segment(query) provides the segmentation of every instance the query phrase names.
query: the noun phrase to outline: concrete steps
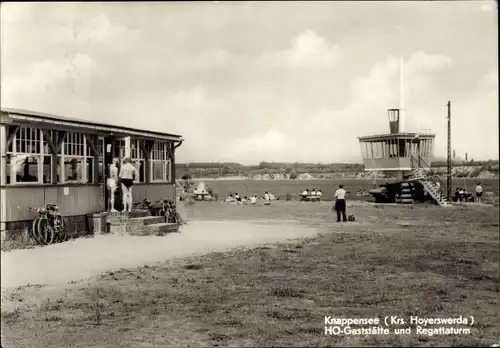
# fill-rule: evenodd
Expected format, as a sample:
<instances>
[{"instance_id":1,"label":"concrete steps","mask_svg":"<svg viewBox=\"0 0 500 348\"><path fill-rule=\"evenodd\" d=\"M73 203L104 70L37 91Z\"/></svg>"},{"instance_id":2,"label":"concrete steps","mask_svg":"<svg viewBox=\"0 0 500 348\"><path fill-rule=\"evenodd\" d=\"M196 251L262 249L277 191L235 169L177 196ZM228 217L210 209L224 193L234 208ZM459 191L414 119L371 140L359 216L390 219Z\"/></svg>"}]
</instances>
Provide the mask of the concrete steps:
<instances>
[{"instance_id":1,"label":"concrete steps","mask_svg":"<svg viewBox=\"0 0 500 348\"><path fill-rule=\"evenodd\" d=\"M147 226L165 222L165 217L146 216L142 217L131 218L127 221L125 232L130 235L147 235L148 233Z\"/></svg>"},{"instance_id":2,"label":"concrete steps","mask_svg":"<svg viewBox=\"0 0 500 348\"><path fill-rule=\"evenodd\" d=\"M150 214L148 210L135 210L131 212L118 212L120 211L114 212L109 212L108 211L107 216L111 218L134 218L150 216Z\"/></svg>"},{"instance_id":3,"label":"concrete steps","mask_svg":"<svg viewBox=\"0 0 500 348\"><path fill-rule=\"evenodd\" d=\"M421 182L425 189L434 199L437 203L439 205L443 207L448 207L452 205L438 187L436 183L432 181L428 181L424 180L426 181L421 181Z\"/></svg>"},{"instance_id":4,"label":"concrete steps","mask_svg":"<svg viewBox=\"0 0 500 348\"><path fill-rule=\"evenodd\" d=\"M178 232L178 224L165 223L165 216L153 216L149 215L149 211L134 211L132 212L110 212L106 217L106 223L109 224L109 230L111 234L139 236L154 235L163 235L174 232Z\"/></svg>"},{"instance_id":5,"label":"concrete steps","mask_svg":"<svg viewBox=\"0 0 500 348\"><path fill-rule=\"evenodd\" d=\"M423 168L416 168L412 170L409 181L416 181L421 183L425 189L436 202L439 206L443 207L447 207L451 206L451 204L438 186L427 174L426 170Z\"/></svg>"},{"instance_id":6,"label":"concrete steps","mask_svg":"<svg viewBox=\"0 0 500 348\"><path fill-rule=\"evenodd\" d=\"M166 223L162 222L164 223L157 223L148 225L147 228L149 234L154 235L161 236L170 233L178 232L178 224L172 223Z\"/></svg>"}]
</instances>

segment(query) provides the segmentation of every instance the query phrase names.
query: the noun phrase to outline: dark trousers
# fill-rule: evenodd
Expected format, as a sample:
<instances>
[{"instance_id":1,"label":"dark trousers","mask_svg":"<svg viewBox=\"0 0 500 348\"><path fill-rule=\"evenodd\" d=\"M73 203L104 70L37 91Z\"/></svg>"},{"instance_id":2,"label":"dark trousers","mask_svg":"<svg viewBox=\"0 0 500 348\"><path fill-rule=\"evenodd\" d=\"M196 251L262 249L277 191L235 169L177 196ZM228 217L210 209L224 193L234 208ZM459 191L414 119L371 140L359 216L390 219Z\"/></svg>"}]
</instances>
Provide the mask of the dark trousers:
<instances>
[{"instance_id":1,"label":"dark trousers","mask_svg":"<svg viewBox=\"0 0 500 348\"><path fill-rule=\"evenodd\" d=\"M337 213L337 221L341 221L341 216L342 214L342 219L343 221L347 221L346 212L346 203L345 199L337 199L335 203L335 209Z\"/></svg>"}]
</instances>

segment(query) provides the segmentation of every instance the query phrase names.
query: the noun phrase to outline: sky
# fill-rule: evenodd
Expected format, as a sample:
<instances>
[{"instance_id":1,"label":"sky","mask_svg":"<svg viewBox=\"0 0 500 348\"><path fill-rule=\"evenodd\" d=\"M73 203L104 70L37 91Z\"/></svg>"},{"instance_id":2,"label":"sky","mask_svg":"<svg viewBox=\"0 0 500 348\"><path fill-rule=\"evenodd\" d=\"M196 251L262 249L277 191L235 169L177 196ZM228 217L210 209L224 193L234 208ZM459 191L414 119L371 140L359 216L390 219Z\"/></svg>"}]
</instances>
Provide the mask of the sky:
<instances>
[{"instance_id":1,"label":"sky","mask_svg":"<svg viewBox=\"0 0 500 348\"><path fill-rule=\"evenodd\" d=\"M262 161L291 162L361 162L361 152L357 137L389 132L387 109L399 107L399 57L404 59L404 103L406 110L406 132L429 129L436 134L435 156L446 156L447 112L446 103L451 100L452 124L452 146L458 156L478 159L498 159L498 38L496 1L338 2L223 2L1 3L1 107L11 107L182 135L185 141L177 151L177 161L258 163Z\"/></svg>"}]
</instances>

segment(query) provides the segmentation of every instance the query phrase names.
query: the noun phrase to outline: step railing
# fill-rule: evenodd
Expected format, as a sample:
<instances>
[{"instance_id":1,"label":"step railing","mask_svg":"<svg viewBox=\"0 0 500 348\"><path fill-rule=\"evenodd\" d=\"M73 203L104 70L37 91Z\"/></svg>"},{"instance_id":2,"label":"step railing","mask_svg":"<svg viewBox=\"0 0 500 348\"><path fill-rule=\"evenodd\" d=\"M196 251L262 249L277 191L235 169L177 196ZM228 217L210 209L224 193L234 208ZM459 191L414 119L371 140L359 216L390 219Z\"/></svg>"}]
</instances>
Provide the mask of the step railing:
<instances>
[{"instance_id":1,"label":"step railing","mask_svg":"<svg viewBox=\"0 0 500 348\"><path fill-rule=\"evenodd\" d=\"M411 154L411 162L412 168L421 169L425 171L426 170L431 170L431 167L420 155L418 159L414 154ZM443 192L442 187L444 187L447 185L436 175L433 179L434 183L439 182L440 186L439 187L439 191L441 192L441 196L446 198L449 200L450 198Z\"/></svg>"}]
</instances>

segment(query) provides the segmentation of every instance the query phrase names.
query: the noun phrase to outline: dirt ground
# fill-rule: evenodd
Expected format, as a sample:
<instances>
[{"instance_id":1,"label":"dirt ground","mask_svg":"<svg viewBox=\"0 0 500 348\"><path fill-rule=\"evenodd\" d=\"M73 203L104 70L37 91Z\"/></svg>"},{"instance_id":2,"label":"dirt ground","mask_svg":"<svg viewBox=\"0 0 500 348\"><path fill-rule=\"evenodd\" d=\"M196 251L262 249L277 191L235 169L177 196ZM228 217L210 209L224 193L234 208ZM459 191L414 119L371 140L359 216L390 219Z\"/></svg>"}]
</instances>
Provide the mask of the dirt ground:
<instances>
[{"instance_id":1,"label":"dirt ground","mask_svg":"<svg viewBox=\"0 0 500 348\"><path fill-rule=\"evenodd\" d=\"M28 250L2 252L2 342L5 338L4 329L8 329L8 339L28 347L107 347L226 346L484 346L500 341L498 306L499 254L498 207L472 205L443 208L432 206L408 206L356 204L348 208L356 217L356 223L335 223L329 204L278 202L270 206L238 206L215 203L199 203L185 211L194 222L185 226L180 234L164 236L160 243L156 237L136 237L145 241L105 237ZM418 315L422 318L472 316L476 319L469 335L417 335L414 330L408 335L325 335L324 315L348 318ZM101 248L77 258L73 252L83 253L85 243L103 243ZM77 280L86 277L96 275L110 265L116 268L87 280ZM12 266L22 260L22 267L4 268L4 259ZM5 284L15 288L4 288L5 271L9 276ZM168 261L155 263L163 254ZM251 249L247 246L268 243ZM268 223L272 218L280 223ZM32 284L20 286L26 280ZM282 240L296 237L292 242Z\"/></svg>"},{"instance_id":2,"label":"dirt ground","mask_svg":"<svg viewBox=\"0 0 500 348\"><path fill-rule=\"evenodd\" d=\"M17 250L2 254L1 265L2 276L1 280L2 288L16 287L28 284L55 285L85 279L96 276L105 271L123 268L136 267L185 256L213 251L221 251L240 246L249 246L257 244L282 241L288 238L305 237L316 235L315 229L285 221L269 221L264 220L255 222L229 221L194 221L182 227L182 233L174 233L164 237L151 236L147 237L110 235L93 238L83 238L41 248Z\"/></svg>"}]
</instances>

